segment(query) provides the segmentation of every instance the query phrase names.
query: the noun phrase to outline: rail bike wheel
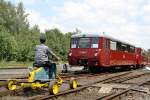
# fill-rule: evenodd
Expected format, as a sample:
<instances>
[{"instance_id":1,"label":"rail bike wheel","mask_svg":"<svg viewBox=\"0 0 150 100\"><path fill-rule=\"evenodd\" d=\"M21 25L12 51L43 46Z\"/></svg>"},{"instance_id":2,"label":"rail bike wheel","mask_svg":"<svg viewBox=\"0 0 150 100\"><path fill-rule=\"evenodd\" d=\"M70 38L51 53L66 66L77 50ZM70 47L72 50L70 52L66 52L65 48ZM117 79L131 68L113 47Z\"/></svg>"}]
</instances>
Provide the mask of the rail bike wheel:
<instances>
[{"instance_id":1,"label":"rail bike wheel","mask_svg":"<svg viewBox=\"0 0 150 100\"><path fill-rule=\"evenodd\" d=\"M76 89L77 87L77 83L76 79L71 79L70 82L70 88L72 89Z\"/></svg>"},{"instance_id":2,"label":"rail bike wheel","mask_svg":"<svg viewBox=\"0 0 150 100\"><path fill-rule=\"evenodd\" d=\"M16 90L17 87L16 82L15 80L9 80L7 84L7 89L9 90L13 90L11 91Z\"/></svg>"},{"instance_id":3,"label":"rail bike wheel","mask_svg":"<svg viewBox=\"0 0 150 100\"><path fill-rule=\"evenodd\" d=\"M59 84L58 86L57 82L50 82L49 85L49 93L53 95L56 95L59 91Z\"/></svg>"}]
</instances>

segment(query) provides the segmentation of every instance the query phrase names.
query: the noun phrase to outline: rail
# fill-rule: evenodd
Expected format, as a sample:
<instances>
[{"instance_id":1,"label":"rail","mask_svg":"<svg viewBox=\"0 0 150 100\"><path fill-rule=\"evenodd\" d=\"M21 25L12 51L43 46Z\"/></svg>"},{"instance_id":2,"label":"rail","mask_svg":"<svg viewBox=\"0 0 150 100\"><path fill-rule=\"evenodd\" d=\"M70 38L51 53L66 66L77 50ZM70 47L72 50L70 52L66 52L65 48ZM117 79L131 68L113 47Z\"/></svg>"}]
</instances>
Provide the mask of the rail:
<instances>
[{"instance_id":1,"label":"rail","mask_svg":"<svg viewBox=\"0 0 150 100\"><path fill-rule=\"evenodd\" d=\"M41 96L37 96L29 98L29 100L36 100L34 99L43 100L48 99L59 96L66 95L72 93L81 91L93 85L93 84L102 83L113 82L114 80L114 82L118 80L120 77L121 79L120 78L120 82L126 81L131 79L139 77L145 75L150 74L149 72L144 73L133 76L130 76L125 78L124 76L128 75L132 72L128 72L124 73L110 77L106 78L102 80L100 80L87 84L83 86L78 87L77 89L63 92L61 92L56 95L49 95L48 93L44 94ZM98 100L102 100L100 99L107 100L111 100L108 98L111 98L116 96L120 94L122 94L129 91L129 90L134 89L136 90L136 87L132 87L130 88L129 88L117 94L114 93L110 93L102 97L96 99ZM137 86L141 85L149 81L150 81L150 80L148 80L146 81L136 85ZM121 78L122 76L124 78Z\"/></svg>"},{"instance_id":2,"label":"rail","mask_svg":"<svg viewBox=\"0 0 150 100\"><path fill-rule=\"evenodd\" d=\"M59 93L55 95L49 95L49 93L45 94L44 94L41 96L37 96L29 98L29 100L36 100L34 99L43 100L47 99L57 96L59 96L68 94L80 91L87 88L88 87L89 87L94 84L99 83L104 81L109 80L116 77L121 76L127 75L131 73L132 72L124 72L126 73L122 73L118 75L112 76L108 78L104 78L102 81L102 79L100 80L94 81L96 82L89 83L83 86L78 87L77 89L63 92Z\"/></svg>"},{"instance_id":3,"label":"rail","mask_svg":"<svg viewBox=\"0 0 150 100\"><path fill-rule=\"evenodd\" d=\"M116 93L112 93L104 96L96 99L97 100L111 100L127 92L131 90L136 90L136 88L150 81L150 79L149 79L145 81L137 84L138 85L132 86L120 92L115 94Z\"/></svg>"}]
</instances>

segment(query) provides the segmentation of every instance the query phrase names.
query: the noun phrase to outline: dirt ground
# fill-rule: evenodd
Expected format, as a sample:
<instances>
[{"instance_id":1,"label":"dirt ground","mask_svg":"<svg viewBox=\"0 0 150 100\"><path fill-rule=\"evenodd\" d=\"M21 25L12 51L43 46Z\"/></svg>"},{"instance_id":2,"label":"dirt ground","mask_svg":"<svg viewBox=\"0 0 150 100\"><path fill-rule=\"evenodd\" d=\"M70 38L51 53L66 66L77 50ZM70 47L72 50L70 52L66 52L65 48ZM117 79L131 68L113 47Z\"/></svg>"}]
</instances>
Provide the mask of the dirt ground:
<instances>
[{"instance_id":1,"label":"dirt ground","mask_svg":"<svg viewBox=\"0 0 150 100\"><path fill-rule=\"evenodd\" d=\"M120 89L118 84L117 88L109 87L109 85L106 86L102 87L91 86L79 92L72 93L68 95L65 95L52 98L49 100L53 99L51 100L95 100L100 97L108 94L115 93L119 92L124 90L123 85ZM148 84L144 84L143 87L138 87L145 92L134 90L128 91L128 92L112 100L149 100L150 96L150 83L146 83ZM92 78L94 77L87 77L80 79L78 79L78 83L80 86L83 85L93 82L96 80L102 80L109 77L122 73L126 73L124 72L118 72L116 73L111 73L103 74L99 76ZM37 95L41 95L39 94L44 93L46 92L45 90L43 91L34 92L30 91L29 94L30 95L23 95L23 93L21 93L18 95L10 95L1 97L0 100L28 100L28 96L29 97ZM125 85L124 87L128 85L134 85L140 82L144 81L150 77L150 75L145 75L147 76L143 76L122 82L122 84L126 84ZM146 72L150 72L144 69L139 69L141 70L134 70L134 74L133 72L132 75L135 75ZM103 91L107 91L109 93L106 93ZM108 83L111 84L115 84L113 83ZM16 73L18 72L16 69ZM12 72L15 73L15 71ZM26 72L25 69L24 71ZM9 74L8 76L10 77ZM108 87L110 88L105 88ZM103 94L102 91L104 92ZM0 77L2 77L1 75Z\"/></svg>"}]
</instances>

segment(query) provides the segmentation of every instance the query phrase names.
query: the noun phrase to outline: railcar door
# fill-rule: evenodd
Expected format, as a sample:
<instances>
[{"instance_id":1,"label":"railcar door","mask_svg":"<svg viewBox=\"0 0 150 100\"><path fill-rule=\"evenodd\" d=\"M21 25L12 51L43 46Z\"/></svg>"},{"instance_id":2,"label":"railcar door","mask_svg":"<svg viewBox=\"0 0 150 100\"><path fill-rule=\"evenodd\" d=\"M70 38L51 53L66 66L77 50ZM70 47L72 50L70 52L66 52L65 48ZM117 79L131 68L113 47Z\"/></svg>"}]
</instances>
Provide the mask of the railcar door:
<instances>
[{"instance_id":1,"label":"railcar door","mask_svg":"<svg viewBox=\"0 0 150 100\"><path fill-rule=\"evenodd\" d=\"M136 59L137 65L140 65L141 63L141 48L136 48Z\"/></svg>"},{"instance_id":2,"label":"railcar door","mask_svg":"<svg viewBox=\"0 0 150 100\"><path fill-rule=\"evenodd\" d=\"M110 41L108 39L104 38L102 38L102 44L101 57L101 65L105 67L109 66L110 62Z\"/></svg>"}]
</instances>

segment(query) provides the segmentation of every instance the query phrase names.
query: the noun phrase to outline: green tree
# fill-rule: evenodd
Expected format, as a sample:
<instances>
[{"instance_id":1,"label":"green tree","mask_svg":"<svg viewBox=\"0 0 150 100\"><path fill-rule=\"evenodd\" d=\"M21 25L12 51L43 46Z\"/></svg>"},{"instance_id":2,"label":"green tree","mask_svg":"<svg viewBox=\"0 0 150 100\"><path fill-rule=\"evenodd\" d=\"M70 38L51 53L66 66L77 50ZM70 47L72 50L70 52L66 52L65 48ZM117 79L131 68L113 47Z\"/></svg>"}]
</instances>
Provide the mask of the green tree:
<instances>
[{"instance_id":1,"label":"green tree","mask_svg":"<svg viewBox=\"0 0 150 100\"><path fill-rule=\"evenodd\" d=\"M15 60L12 58L15 58L15 54L14 54L16 46L17 46L17 44L13 36L3 28L3 29L0 30L0 42L1 40L0 45L0 60L4 59L3 60L5 59L6 61Z\"/></svg>"},{"instance_id":2,"label":"green tree","mask_svg":"<svg viewBox=\"0 0 150 100\"><path fill-rule=\"evenodd\" d=\"M67 56L69 47L70 45L70 41L71 33L68 33L64 34L57 29L50 29L52 30L48 30L45 32L47 36L47 43L50 48L60 57L63 59L61 60L67 60Z\"/></svg>"},{"instance_id":3,"label":"green tree","mask_svg":"<svg viewBox=\"0 0 150 100\"><path fill-rule=\"evenodd\" d=\"M40 30L38 26L39 25L32 26L34 27L30 27L29 23L27 19L28 14L26 14L22 2L21 2L17 4L19 5L15 6L8 1L2 0L0 0L0 60L4 60L11 61L9 60L24 61L32 61L34 60L35 46L37 44L39 44L39 38ZM47 36L47 44L58 56L62 58L62 60L67 60L68 48L69 50L70 42L70 38L72 34L76 34L81 32L80 30L76 29L76 31L71 33L72 32L67 33L63 33L58 29L49 29L45 31L45 33Z\"/></svg>"}]
</instances>

